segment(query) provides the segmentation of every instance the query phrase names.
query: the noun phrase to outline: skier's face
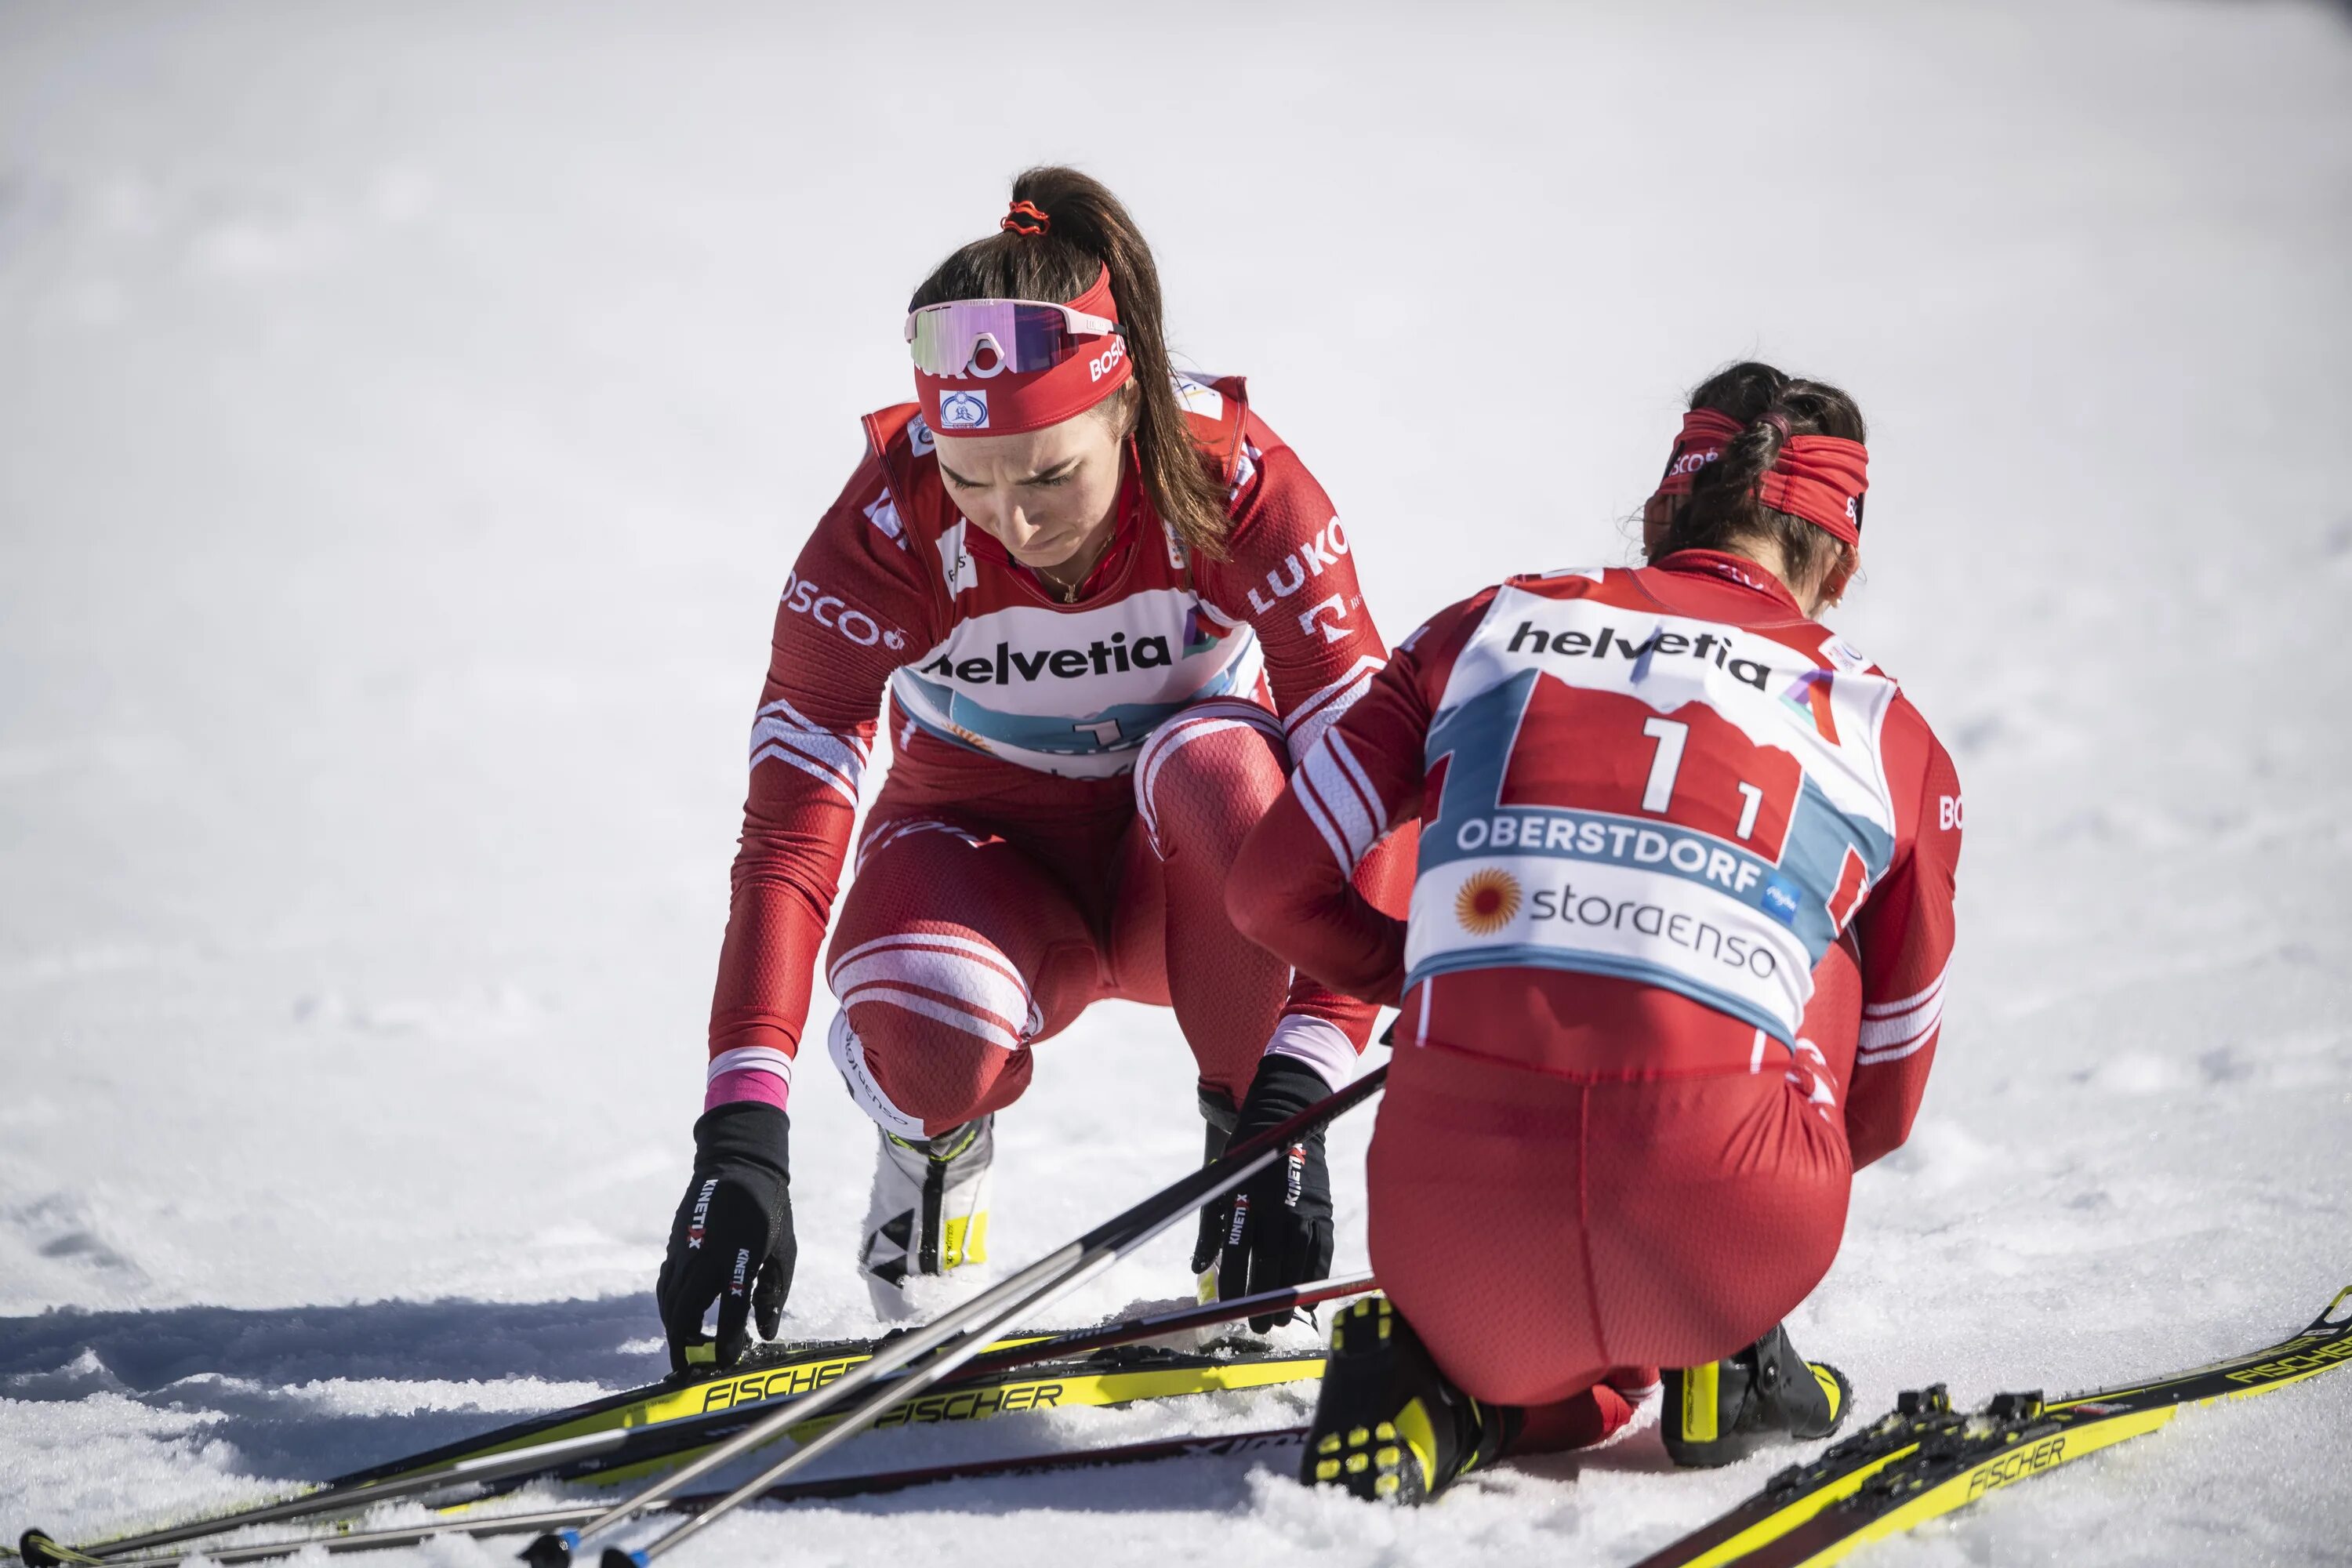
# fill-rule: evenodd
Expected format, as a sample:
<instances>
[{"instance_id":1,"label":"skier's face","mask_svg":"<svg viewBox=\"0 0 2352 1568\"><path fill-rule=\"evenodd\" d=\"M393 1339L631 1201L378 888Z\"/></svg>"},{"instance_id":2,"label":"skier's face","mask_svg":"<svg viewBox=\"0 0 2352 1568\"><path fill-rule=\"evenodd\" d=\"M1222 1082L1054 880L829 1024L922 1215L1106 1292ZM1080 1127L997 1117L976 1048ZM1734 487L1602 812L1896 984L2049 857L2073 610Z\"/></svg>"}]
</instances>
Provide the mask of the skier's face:
<instances>
[{"instance_id":1,"label":"skier's face","mask_svg":"<svg viewBox=\"0 0 2352 1568\"><path fill-rule=\"evenodd\" d=\"M940 469L948 495L964 517L997 540L1016 561L1028 567L1050 569L1098 553L1114 524L1129 402L1123 393L1097 407L1041 430L1019 435L936 437Z\"/></svg>"}]
</instances>

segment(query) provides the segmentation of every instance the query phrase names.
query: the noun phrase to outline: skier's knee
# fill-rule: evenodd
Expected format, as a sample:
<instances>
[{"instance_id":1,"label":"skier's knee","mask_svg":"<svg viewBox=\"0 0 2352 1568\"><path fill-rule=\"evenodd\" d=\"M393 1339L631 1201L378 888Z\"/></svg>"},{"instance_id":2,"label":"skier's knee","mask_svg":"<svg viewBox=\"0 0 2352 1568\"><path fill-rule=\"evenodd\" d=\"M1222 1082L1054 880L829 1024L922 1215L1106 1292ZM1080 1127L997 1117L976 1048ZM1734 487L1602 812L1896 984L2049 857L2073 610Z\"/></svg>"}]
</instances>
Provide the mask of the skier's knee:
<instances>
[{"instance_id":1,"label":"skier's knee","mask_svg":"<svg viewBox=\"0 0 2352 1568\"><path fill-rule=\"evenodd\" d=\"M837 1016L831 1037L832 1052L854 1100L879 1126L904 1138L919 1138L962 1123L1016 1099L1027 1074L1027 1050L1010 1050L896 1005L867 1002Z\"/></svg>"},{"instance_id":2,"label":"skier's knee","mask_svg":"<svg viewBox=\"0 0 2352 1568\"><path fill-rule=\"evenodd\" d=\"M1020 971L993 945L967 933L904 931L859 943L835 955L827 979L843 1009L832 1033L832 1053L859 1106L887 1130L910 1138L959 1123L1015 1099L1027 1070L1026 1041L1041 1028L1041 1014Z\"/></svg>"},{"instance_id":3,"label":"skier's knee","mask_svg":"<svg viewBox=\"0 0 2352 1568\"><path fill-rule=\"evenodd\" d=\"M1265 708L1239 699L1217 699L1194 705L1156 730L1139 753L1133 775L1138 805L1155 848L1164 859L1179 852L1209 854L1226 860L1284 786L1286 775L1281 726Z\"/></svg>"}]
</instances>

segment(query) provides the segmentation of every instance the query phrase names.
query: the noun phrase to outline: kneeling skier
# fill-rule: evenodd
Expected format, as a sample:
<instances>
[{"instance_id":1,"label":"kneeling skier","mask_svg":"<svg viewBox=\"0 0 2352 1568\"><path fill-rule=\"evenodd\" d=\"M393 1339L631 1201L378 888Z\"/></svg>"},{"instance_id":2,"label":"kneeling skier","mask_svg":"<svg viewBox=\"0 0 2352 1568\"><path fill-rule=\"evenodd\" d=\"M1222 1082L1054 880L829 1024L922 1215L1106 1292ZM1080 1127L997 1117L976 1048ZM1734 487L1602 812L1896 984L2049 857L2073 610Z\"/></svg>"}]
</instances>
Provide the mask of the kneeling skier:
<instances>
[{"instance_id":1,"label":"kneeling skier","mask_svg":"<svg viewBox=\"0 0 2352 1568\"><path fill-rule=\"evenodd\" d=\"M1624 1432L1661 1376L1666 1448L1683 1465L1729 1463L1769 1435L1825 1437L1846 1414L1845 1378L1796 1355L1780 1321L1826 1274L1841 1239L1852 1173L1906 1137L1938 1037L1963 814L1952 762L1895 681L1811 617L1838 601L1856 569L1866 471L1864 419L1844 392L1743 363L1700 385L1644 526L1647 566L1519 576L1444 610L1402 644L1367 695L1307 755L1237 860L1227 900L1240 929L1337 991L1402 1006L1396 1054L1369 1158L1370 1257L1387 1292L1339 1315L1302 1479L1415 1503L1500 1454L1584 1446ZM1419 820L1419 857L1409 921L1388 918L1354 890L1349 877L1387 832Z\"/></svg>"}]
</instances>

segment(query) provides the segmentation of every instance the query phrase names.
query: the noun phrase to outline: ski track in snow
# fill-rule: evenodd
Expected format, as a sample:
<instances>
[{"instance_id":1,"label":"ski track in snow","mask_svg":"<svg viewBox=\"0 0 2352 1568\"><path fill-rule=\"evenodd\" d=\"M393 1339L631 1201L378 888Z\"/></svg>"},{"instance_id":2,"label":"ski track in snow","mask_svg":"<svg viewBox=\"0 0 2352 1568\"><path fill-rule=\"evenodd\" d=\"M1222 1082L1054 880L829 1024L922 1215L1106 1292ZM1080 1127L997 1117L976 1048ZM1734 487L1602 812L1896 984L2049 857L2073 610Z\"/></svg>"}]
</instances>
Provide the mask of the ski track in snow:
<instances>
[{"instance_id":1,"label":"ski track in snow","mask_svg":"<svg viewBox=\"0 0 2352 1568\"><path fill-rule=\"evenodd\" d=\"M1936 1079L1912 1143L1858 1181L1844 1254L1793 1323L1801 1345L1844 1363L1867 1413L1911 1384L2070 1390L2255 1347L2294 1329L2352 1273L2342 1153L2352 1142L2352 686L2340 642L2352 558L2341 431L2352 419L2352 29L2340 7L2145 4L1187 12L1169 33L1040 8L807 19L790 10L100 8L47 3L0 11L0 1525L78 1532L237 1500L653 1377L662 1363L647 1291L685 1168L749 722L775 592L855 455L856 414L905 395L891 323L927 264L989 224L1017 166L1076 157L1128 196L1160 250L1178 342L1196 364L1235 370L1339 501L1387 635L1511 570L1617 559L1692 379L1750 352L1850 384L1871 415L1877 475L1866 581L1833 623L1902 676L1954 748L1969 790L1961 944ZM694 1545L696 1563L844 1562L953 1542L959 1563L1627 1562L1757 1486L1784 1454L1706 1476L1668 1473L1654 1439L1496 1470L1418 1516L1353 1507L1241 1461L1193 1461L740 1515ZM2352 1563L2343 1374L2175 1426L1871 1553L1882 1563ZM1166 1016L1108 1005L1042 1050L1035 1090L1001 1122L995 1248L1023 1260L1163 1183L1198 1156L1189 1068ZM851 1260L873 1138L818 1054L793 1103L802 1259L788 1334L873 1332ZM851 1446L843 1468L1296 1422L1303 1390L884 1434ZM1182 1234L1059 1308L1071 1322L1184 1289ZM1361 1262L1363 1116L1335 1133L1344 1268ZM448 1568L508 1561L498 1543L393 1554Z\"/></svg>"}]
</instances>

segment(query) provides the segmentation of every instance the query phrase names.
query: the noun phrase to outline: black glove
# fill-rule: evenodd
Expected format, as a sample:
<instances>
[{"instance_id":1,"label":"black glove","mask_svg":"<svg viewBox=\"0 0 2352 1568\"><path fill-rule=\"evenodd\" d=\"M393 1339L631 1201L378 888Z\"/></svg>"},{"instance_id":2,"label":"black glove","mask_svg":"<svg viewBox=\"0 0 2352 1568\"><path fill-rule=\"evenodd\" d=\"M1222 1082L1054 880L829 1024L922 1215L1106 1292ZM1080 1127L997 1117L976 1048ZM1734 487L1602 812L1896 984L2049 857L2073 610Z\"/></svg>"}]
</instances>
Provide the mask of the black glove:
<instances>
[{"instance_id":1,"label":"black glove","mask_svg":"<svg viewBox=\"0 0 2352 1568\"><path fill-rule=\"evenodd\" d=\"M742 1100L709 1110L694 1125L697 1152L692 1177L676 1215L656 1292L674 1372L681 1376L731 1367L750 1343L745 1322L755 1312L762 1337L776 1335L798 1252L789 1199L788 1116L777 1107ZM716 1341L703 1331L703 1321L714 1299L719 1304Z\"/></svg>"},{"instance_id":2,"label":"black glove","mask_svg":"<svg viewBox=\"0 0 2352 1568\"><path fill-rule=\"evenodd\" d=\"M1214 1207L1222 1245L1217 1262L1217 1298L1229 1300L1257 1292L1321 1279L1328 1274L1334 1250L1333 1208L1322 1127L1294 1140L1283 1153ZM1331 1090L1319 1073L1298 1058L1277 1054L1263 1058L1230 1137L1235 1145L1328 1097ZM1289 1311L1252 1317L1251 1328L1262 1332L1290 1318Z\"/></svg>"},{"instance_id":3,"label":"black glove","mask_svg":"<svg viewBox=\"0 0 2352 1568\"><path fill-rule=\"evenodd\" d=\"M1202 1286L1202 1300L1213 1299L1214 1272L1228 1225L1230 1202L1223 1200L1203 1206L1199 1215L1199 1228L1191 1262L1192 1271ZM1224 1152L1237 1121L1238 1110L1224 1091L1203 1087L1198 1090L1198 1106L1205 1123L1203 1166L1214 1163Z\"/></svg>"}]
</instances>

